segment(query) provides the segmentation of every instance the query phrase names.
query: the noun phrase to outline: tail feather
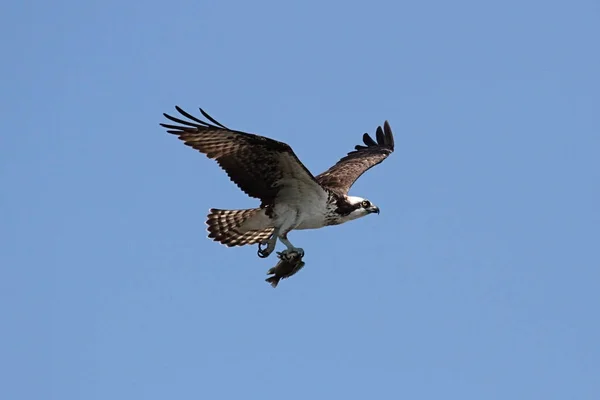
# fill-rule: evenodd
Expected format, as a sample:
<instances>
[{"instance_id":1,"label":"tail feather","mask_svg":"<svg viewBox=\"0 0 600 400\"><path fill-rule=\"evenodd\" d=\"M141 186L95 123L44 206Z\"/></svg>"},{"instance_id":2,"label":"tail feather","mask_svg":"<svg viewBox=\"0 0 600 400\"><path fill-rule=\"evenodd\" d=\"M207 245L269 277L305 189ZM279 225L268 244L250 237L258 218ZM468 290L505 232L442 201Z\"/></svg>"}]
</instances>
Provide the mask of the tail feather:
<instances>
[{"instance_id":1,"label":"tail feather","mask_svg":"<svg viewBox=\"0 0 600 400\"><path fill-rule=\"evenodd\" d=\"M233 210L210 209L206 223L208 226L209 238L228 246L238 246L256 244L266 241L271 235L273 231L273 227L267 227L263 229L247 230L242 230L240 226L263 210L259 208L254 209Z\"/></svg>"}]
</instances>

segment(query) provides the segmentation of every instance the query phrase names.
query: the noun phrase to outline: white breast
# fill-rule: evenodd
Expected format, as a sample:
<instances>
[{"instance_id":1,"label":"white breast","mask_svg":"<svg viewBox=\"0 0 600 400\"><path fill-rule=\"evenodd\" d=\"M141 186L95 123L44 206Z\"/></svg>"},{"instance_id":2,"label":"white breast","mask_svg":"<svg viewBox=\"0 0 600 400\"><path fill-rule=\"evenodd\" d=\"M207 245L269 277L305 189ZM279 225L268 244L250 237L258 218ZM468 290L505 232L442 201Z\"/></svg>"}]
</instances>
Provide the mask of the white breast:
<instances>
[{"instance_id":1,"label":"white breast","mask_svg":"<svg viewBox=\"0 0 600 400\"><path fill-rule=\"evenodd\" d=\"M279 167L283 173L283 177L276 182L280 189L274 203L274 211L275 217L274 226L284 232L294 229L315 229L325 226L325 217L327 209L328 194L302 166L298 164L297 160L286 153L281 153L279 161Z\"/></svg>"},{"instance_id":2,"label":"white breast","mask_svg":"<svg viewBox=\"0 0 600 400\"><path fill-rule=\"evenodd\" d=\"M316 185L307 185L299 181L293 180L286 182L286 188L280 192L276 200L274 209L276 218L274 225L284 231L295 229L315 229L320 228L326 225L325 218L327 211L327 193Z\"/></svg>"},{"instance_id":3,"label":"white breast","mask_svg":"<svg viewBox=\"0 0 600 400\"><path fill-rule=\"evenodd\" d=\"M322 203L320 204L311 204L311 207L305 208L300 214L299 223L296 228L300 230L303 229L317 229L326 226L326 221L325 217L327 210L326 203Z\"/></svg>"}]
</instances>

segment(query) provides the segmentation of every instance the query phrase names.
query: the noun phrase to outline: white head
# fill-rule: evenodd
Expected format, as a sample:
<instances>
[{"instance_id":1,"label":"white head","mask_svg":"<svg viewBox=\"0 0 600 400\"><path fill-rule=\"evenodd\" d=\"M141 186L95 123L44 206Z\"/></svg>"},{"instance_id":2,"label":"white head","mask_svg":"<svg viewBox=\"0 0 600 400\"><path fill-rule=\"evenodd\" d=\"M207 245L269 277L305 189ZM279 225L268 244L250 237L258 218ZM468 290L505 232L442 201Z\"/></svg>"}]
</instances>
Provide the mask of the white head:
<instances>
[{"instance_id":1,"label":"white head","mask_svg":"<svg viewBox=\"0 0 600 400\"><path fill-rule=\"evenodd\" d=\"M378 207L373 204L368 200L360 197L354 196L346 196L346 199L349 205L348 209L349 213L343 218L346 220L353 220L370 214L375 213L379 214L380 211Z\"/></svg>"}]
</instances>

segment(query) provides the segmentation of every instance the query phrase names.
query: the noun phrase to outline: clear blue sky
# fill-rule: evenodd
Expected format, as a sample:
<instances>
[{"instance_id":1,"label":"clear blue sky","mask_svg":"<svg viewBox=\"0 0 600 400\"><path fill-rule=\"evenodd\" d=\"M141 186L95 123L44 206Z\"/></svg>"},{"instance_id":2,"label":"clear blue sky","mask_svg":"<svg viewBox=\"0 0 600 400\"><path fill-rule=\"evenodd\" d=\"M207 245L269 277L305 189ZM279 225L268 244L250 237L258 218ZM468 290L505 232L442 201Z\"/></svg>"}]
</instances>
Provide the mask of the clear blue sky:
<instances>
[{"instance_id":1,"label":"clear blue sky","mask_svg":"<svg viewBox=\"0 0 600 400\"><path fill-rule=\"evenodd\" d=\"M600 399L600 78L600 4L596 1L511 1L337 2L225 1L123 2L107 1L12 2L1 6L2 64L0 155L0 266L0 397L4 399L436 399ZM164 132L158 125L176 104L193 111L200 105L228 126L287 141L314 174L325 170L388 118L396 135L397 151L383 164L363 176L350 193L370 198L383 212L339 227L291 233L292 242L306 250L306 268L274 290L264 280L275 259L259 260L255 246L230 249L206 239L204 220L209 207L244 208L258 204L240 192L214 163Z\"/></svg>"}]
</instances>

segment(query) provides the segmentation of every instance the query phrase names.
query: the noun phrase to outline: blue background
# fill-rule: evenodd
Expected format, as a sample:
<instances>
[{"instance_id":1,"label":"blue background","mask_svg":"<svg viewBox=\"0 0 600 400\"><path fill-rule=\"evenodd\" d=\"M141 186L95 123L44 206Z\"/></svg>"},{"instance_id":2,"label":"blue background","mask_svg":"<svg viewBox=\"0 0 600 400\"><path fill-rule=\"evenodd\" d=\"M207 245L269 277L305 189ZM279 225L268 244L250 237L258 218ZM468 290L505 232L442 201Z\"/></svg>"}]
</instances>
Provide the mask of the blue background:
<instances>
[{"instance_id":1,"label":"blue background","mask_svg":"<svg viewBox=\"0 0 600 400\"><path fill-rule=\"evenodd\" d=\"M11 2L1 5L2 64L0 152L0 310L2 318L0 353L0 396L4 399L150 399L331 398L354 399L600 399L599 247L600 243L600 50L600 4L596 1L503 1L341 2L222 1L124 2L108 1ZM193 113L199 105L228 126L287 141L311 171L321 173L360 142L360 137L388 119L396 135L396 153L359 180L350 193L370 198L383 212L339 227L291 233L291 242L306 249L306 268L274 290L263 280L276 259L259 260L255 246L229 249L206 239L204 220L209 207L244 208L258 204L236 188L214 162L183 145L157 125L176 103Z\"/></svg>"}]
</instances>

